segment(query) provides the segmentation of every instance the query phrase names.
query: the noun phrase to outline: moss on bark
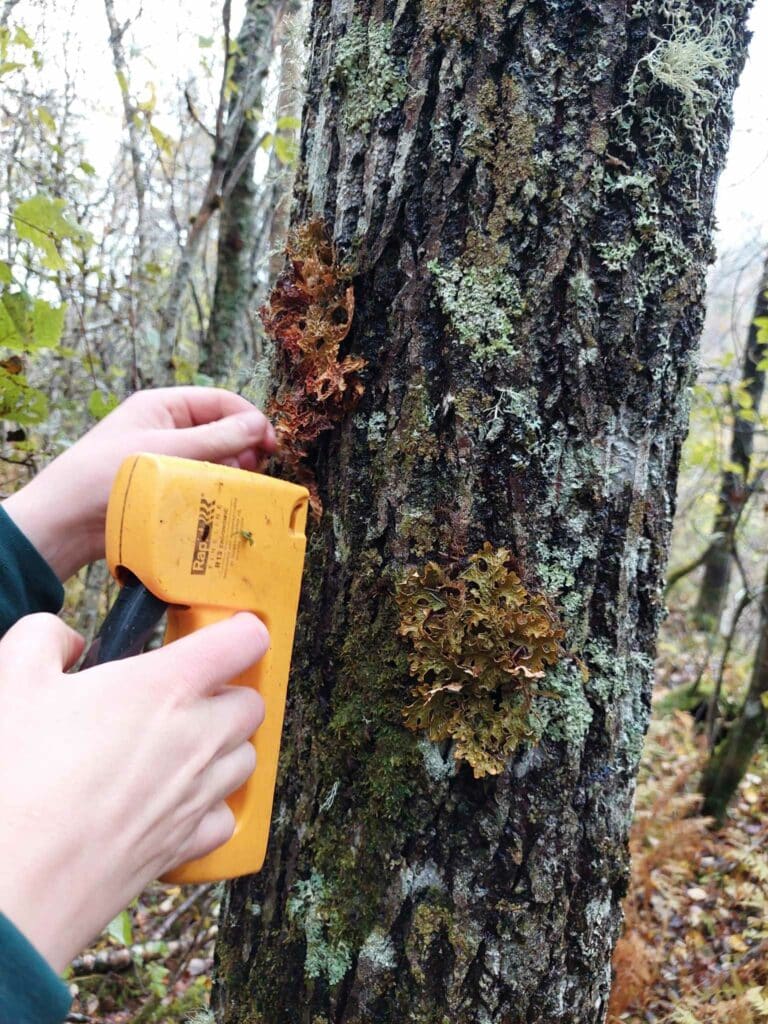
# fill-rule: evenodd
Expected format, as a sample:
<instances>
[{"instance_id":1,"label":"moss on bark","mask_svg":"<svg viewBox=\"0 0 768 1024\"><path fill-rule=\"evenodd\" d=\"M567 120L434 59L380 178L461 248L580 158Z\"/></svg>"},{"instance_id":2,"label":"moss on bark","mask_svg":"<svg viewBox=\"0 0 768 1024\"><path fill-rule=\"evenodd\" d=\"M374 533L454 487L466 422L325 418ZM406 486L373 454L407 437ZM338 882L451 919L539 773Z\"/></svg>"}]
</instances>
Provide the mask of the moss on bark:
<instances>
[{"instance_id":1,"label":"moss on bark","mask_svg":"<svg viewBox=\"0 0 768 1024\"><path fill-rule=\"evenodd\" d=\"M567 3L492 5L401 2L348 7L334 0L315 4L309 86L297 188L298 218L323 217L341 251L355 256L355 320L345 345L367 361L357 410L320 440L310 456L326 512L312 537L289 699L284 755L269 857L261 876L233 884L222 923L215 1004L222 1023L310 1024L318 1017L339 1023L590 1024L604 1019L627 870L626 842L637 765L646 722L678 460L688 415L683 395L691 380L710 242L714 188L727 143L731 94L744 56L747 2L727 0L718 13L729 24L727 70L707 69L693 126L689 104L642 61L676 28L661 8ZM479 550L485 542L513 552L524 578L535 580L556 606L566 630L564 647L581 655L591 674L586 686L575 661L551 666L543 683L559 696L536 704L538 744L522 746L493 778L475 779L467 765L456 765L449 745L418 738L402 726L411 685L393 592L404 572L430 561L447 568ZM386 53L409 87L369 112L363 132L350 122L351 90L332 73L355 19L370 33L386 25ZM310 891L314 874L323 886L312 935L350 958L342 977L307 965L339 961L310 955L307 927L286 909L293 894Z\"/></svg>"}]
</instances>

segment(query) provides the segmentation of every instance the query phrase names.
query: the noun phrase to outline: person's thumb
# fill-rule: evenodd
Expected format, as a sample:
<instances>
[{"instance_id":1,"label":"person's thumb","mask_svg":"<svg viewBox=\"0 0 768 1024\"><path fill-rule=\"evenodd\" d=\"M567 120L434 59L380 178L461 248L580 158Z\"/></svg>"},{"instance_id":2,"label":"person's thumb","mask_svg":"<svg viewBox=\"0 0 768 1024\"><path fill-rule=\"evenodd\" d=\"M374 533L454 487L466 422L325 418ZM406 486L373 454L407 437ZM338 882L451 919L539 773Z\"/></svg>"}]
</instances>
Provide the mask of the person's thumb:
<instances>
[{"instance_id":1,"label":"person's thumb","mask_svg":"<svg viewBox=\"0 0 768 1024\"><path fill-rule=\"evenodd\" d=\"M253 410L222 418L206 424L163 432L162 449L164 453L181 457L215 462L234 457L249 449L259 448L268 453L274 451L276 444L275 432L265 415L257 410Z\"/></svg>"},{"instance_id":2,"label":"person's thumb","mask_svg":"<svg viewBox=\"0 0 768 1024\"><path fill-rule=\"evenodd\" d=\"M120 662L120 670L129 672L152 688L158 685L172 688L175 693L184 699L193 700L218 693L235 678L250 668L264 656L270 646L270 637L264 624L254 614L241 612L223 620L203 627L160 648Z\"/></svg>"},{"instance_id":3,"label":"person's thumb","mask_svg":"<svg viewBox=\"0 0 768 1024\"><path fill-rule=\"evenodd\" d=\"M11 627L0 642L0 661L12 671L16 665L26 681L33 681L36 672L42 673L46 670L66 671L77 661L83 650L85 639L52 614L38 613L25 616Z\"/></svg>"}]
</instances>

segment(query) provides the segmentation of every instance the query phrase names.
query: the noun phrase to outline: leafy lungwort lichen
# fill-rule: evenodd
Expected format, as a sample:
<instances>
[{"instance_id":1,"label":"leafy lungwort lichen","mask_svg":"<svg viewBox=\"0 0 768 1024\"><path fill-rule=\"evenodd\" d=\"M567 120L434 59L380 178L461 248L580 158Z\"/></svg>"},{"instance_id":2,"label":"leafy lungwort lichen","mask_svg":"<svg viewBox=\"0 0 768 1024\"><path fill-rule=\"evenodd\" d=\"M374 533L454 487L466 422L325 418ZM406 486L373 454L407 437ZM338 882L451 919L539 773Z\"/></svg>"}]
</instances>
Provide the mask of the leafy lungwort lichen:
<instances>
[{"instance_id":1,"label":"leafy lungwort lichen","mask_svg":"<svg viewBox=\"0 0 768 1024\"><path fill-rule=\"evenodd\" d=\"M453 739L455 758L468 761L477 777L501 772L520 742L533 736L529 715L534 698L543 694L545 669L561 659L564 631L552 606L543 594L530 592L515 570L511 553L505 548L494 549L487 541L482 550L471 556L466 567L453 573L430 561L422 570L412 569L398 586L397 599L401 617L399 633L410 642L409 671L416 680L412 702L404 711L405 723L411 730L424 730L432 741Z\"/></svg>"},{"instance_id":2,"label":"leafy lungwort lichen","mask_svg":"<svg viewBox=\"0 0 768 1024\"><path fill-rule=\"evenodd\" d=\"M350 355L340 358L340 347L350 330L354 309L354 293L350 281L350 269L342 265L321 221L315 220L302 225L291 235L287 246L288 266L277 282L260 314L266 331L275 343L279 358L284 361L286 383L267 408L275 423L282 460L295 479L309 487L313 511L319 517L321 506L313 474L306 464L309 448L325 430L329 430L355 406L364 390L358 374L367 365L364 359Z\"/></svg>"}]
</instances>

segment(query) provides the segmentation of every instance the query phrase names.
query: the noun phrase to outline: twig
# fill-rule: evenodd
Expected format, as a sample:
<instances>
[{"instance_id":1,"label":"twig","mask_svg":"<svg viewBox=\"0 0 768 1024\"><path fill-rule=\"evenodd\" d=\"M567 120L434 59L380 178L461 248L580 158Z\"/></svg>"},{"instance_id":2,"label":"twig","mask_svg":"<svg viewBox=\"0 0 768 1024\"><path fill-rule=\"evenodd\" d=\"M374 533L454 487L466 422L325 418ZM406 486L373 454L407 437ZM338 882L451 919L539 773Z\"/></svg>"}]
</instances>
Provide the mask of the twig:
<instances>
[{"instance_id":1,"label":"twig","mask_svg":"<svg viewBox=\"0 0 768 1024\"><path fill-rule=\"evenodd\" d=\"M162 923L151 936L152 941L160 941L164 936L181 916L195 904L201 896L212 889L212 884L206 883L197 886L188 898L166 917Z\"/></svg>"},{"instance_id":2,"label":"twig","mask_svg":"<svg viewBox=\"0 0 768 1024\"><path fill-rule=\"evenodd\" d=\"M108 949L95 954L84 954L71 962L70 971L72 978L88 974L125 970L134 965L136 961L147 962L163 958L173 957L186 952L187 948L198 943L198 935L193 937L165 942L152 941L118 949ZM204 935L204 942L212 940L218 932L218 925L212 925Z\"/></svg>"},{"instance_id":3,"label":"twig","mask_svg":"<svg viewBox=\"0 0 768 1024\"><path fill-rule=\"evenodd\" d=\"M230 29L231 9L231 0L224 0L223 9L223 20L225 36L224 45L224 65L220 87L220 91L216 117L216 125L215 138L217 145L221 142L223 134L224 118L224 113L226 106L226 94L229 77L229 70L231 35Z\"/></svg>"},{"instance_id":4,"label":"twig","mask_svg":"<svg viewBox=\"0 0 768 1024\"><path fill-rule=\"evenodd\" d=\"M188 85L184 90L184 95L188 112L193 122L198 125L201 129L212 141L216 142L216 135L203 122L195 109Z\"/></svg>"},{"instance_id":5,"label":"twig","mask_svg":"<svg viewBox=\"0 0 768 1024\"><path fill-rule=\"evenodd\" d=\"M665 596L668 596L673 587L683 578L697 569L708 557L712 545L706 547L700 555L690 562L684 565L670 574L668 578L665 590Z\"/></svg>"},{"instance_id":6,"label":"twig","mask_svg":"<svg viewBox=\"0 0 768 1024\"><path fill-rule=\"evenodd\" d=\"M245 152L240 158L228 178L221 191L221 197L222 201L228 199L241 177L251 159L256 152L263 144L270 133L265 133L254 140Z\"/></svg>"},{"instance_id":7,"label":"twig","mask_svg":"<svg viewBox=\"0 0 768 1024\"><path fill-rule=\"evenodd\" d=\"M743 612L755 598L756 594L747 589L745 589L734 614L730 630L726 640L714 689L710 697L707 710L706 727L708 746L710 753L714 748L716 714L724 679L724 674L739 620Z\"/></svg>"}]
</instances>

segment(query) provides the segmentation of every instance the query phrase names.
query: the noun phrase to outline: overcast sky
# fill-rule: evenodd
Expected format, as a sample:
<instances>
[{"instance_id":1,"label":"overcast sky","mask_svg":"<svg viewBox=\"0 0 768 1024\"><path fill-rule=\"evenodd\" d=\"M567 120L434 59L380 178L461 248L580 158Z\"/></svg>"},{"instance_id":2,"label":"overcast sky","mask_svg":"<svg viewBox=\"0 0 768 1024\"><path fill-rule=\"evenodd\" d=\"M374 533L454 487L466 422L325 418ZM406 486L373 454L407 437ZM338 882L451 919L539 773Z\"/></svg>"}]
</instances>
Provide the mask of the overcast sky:
<instances>
[{"instance_id":1,"label":"overcast sky","mask_svg":"<svg viewBox=\"0 0 768 1024\"><path fill-rule=\"evenodd\" d=\"M78 79L79 91L89 98L82 126L88 145L87 159L106 177L123 130L120 97L109 50L103 0L58 0L58 14L51 16L51 0L22 0L14 12L15 19L30 27L48 60L47 75L55 75L65 56ZM768 0L756 0L750 23L754 34L749 57L735 99L735 122L728 162L719 185L717 203L717 249L723 256L750 243L758 253L760 243L768 244ZM201 60L212 60L221 42L219 4L208 0L145 0L143 5L134 0L115 0L120 18L133 17L126 39L133 91L140 96L149 95L150 83L158 93L157 124L172 137L177 123L178 85ZM235 34L243 15L244 0L234 0L232 7L232 30ZM199 47L200 39L215 38L214 48ZM217 80L212 77L208 83L211 101L215 95ZM203 77L200 89L207 88Z\"/></svg>"},{"instance_id":2,"label":"overcast sky","mask_svg":"<svg viewBox=\"0 0 768 1024\"><path fill-rule=\"evenodd\" d=\"M719 245L730 248L748 233L760 233L767 239L768 205L768 0L757 0L750 20L754 35L750 53L735 100L735 123L728 163L718 190ZM130 55L133 87L140 92L151 81L160 93L161 126L172 135L174 129L176 85L201 58L211 58L213 50L199 48L198 38L215 37L218 46L221 32L217 4L206 0L148 0L143 4L116 0L118 13L122 18L139 11L126 37L135 50ZM109 52L103 0L74 0L66 23L73 40L66 48L94 106L86 131L91 145L89 158L103 174L107 171L121 130L120 99ZM60 52L62 25L49 24L42 29L49 38L45 53ZM231 23L235 33L242 18L243 0L234 0ZM17 9L20 20L25 18L27 3L21 2Z\"/></svg>"},{"instance_id":3,"label":"overcast sky","mask_svg":"<svg viewBox=\"0 0 768 1024\"><path fill-rule=\"evenodd\" d=\"M758 234L768 243L768 0L757 0L750 20L753 36L748 59L734 101L734 127L727 163L719 184L717 203L718 233L718 247L729 248L736 245L748 235Z\"/></svg>"}]
</instances>

